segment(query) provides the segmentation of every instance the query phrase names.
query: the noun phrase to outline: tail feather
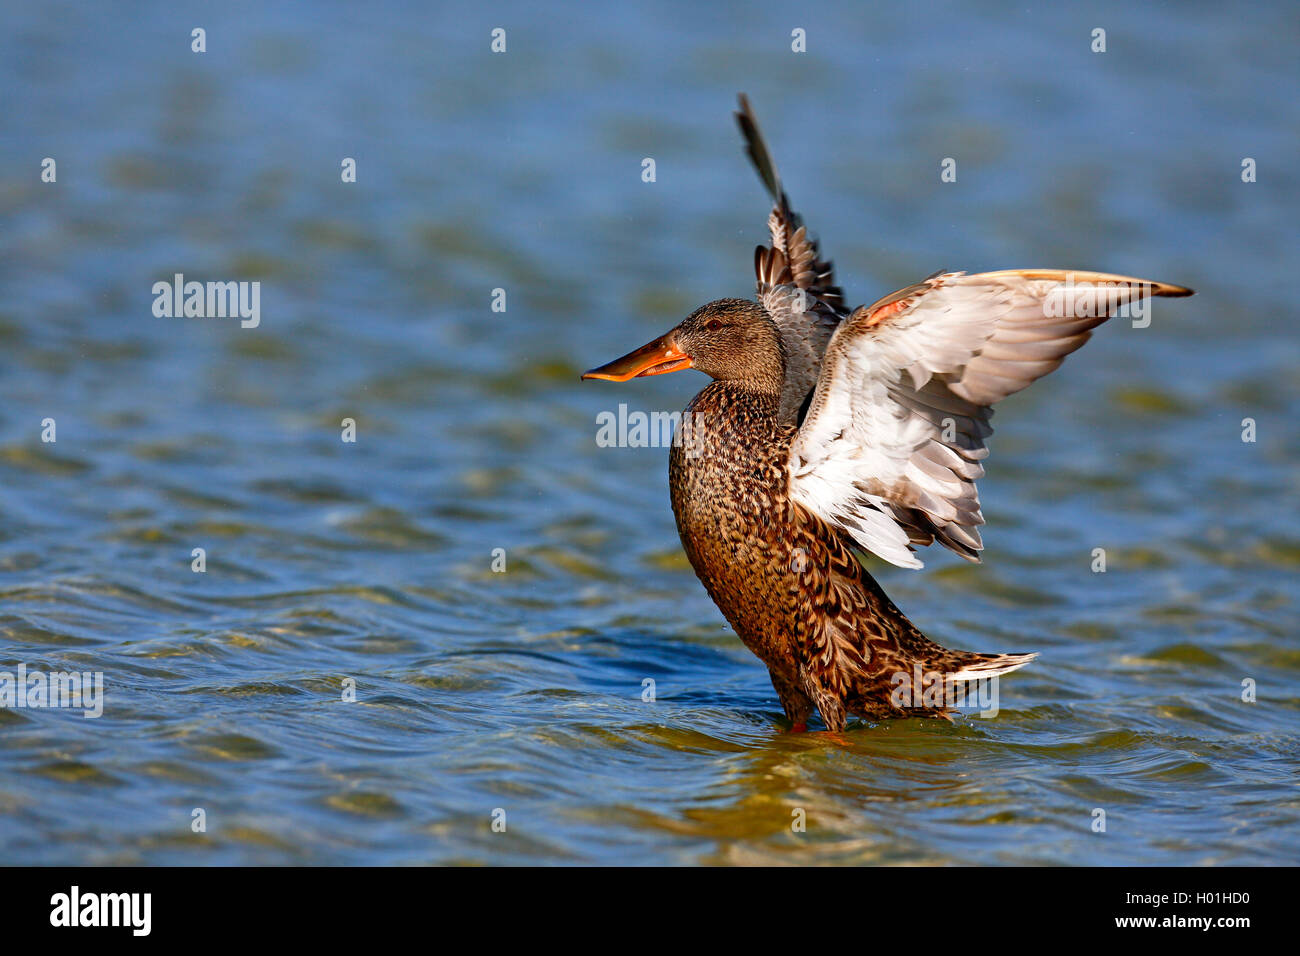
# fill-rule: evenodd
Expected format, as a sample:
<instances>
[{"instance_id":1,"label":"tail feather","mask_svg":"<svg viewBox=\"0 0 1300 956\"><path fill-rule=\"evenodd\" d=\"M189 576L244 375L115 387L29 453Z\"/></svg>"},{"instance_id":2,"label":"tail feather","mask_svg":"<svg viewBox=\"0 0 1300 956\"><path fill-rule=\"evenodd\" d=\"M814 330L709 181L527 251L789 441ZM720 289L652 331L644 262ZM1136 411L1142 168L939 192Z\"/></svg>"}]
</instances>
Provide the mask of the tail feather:
<instances>
[{"instance_id":1,"label":"tail feather","mask_svg":"<svg viewBox=\"0 0 1300 956\"><path fill-rule=\"evenodd\" d=\"M1035 653L1007 654L971 654L962 654L954 663L958 665L958 670L944 670L944 678L950 682L964 682L999 676L1018 669L1032 662L1039 655Z\"/></svg>"}]
</instances>

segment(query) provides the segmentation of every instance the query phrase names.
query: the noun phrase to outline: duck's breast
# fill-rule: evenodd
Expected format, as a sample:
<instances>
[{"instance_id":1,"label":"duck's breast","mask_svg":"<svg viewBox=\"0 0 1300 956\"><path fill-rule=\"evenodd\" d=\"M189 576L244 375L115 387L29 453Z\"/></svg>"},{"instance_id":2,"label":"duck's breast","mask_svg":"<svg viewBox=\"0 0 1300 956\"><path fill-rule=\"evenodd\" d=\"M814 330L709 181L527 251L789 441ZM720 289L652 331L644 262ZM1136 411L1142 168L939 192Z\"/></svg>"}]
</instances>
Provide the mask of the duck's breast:
<instances>
[{"instance_id":1,"label":"duck's breast","mask_svg":"<svg viewBox=\"0 0 1300 956\"><path fill-rule=\"evenodd\" d=\"M707 389L688 407L683 426L693 431L680 443L675 443L670 456L670 491L679 534L688 558L707 591L744 642L770 666L785 670L791 661L788 642L797 601L799 555L793 542L785 463L793 427L776 425L772 418L759 428L725 396L710 396Z\"/></svg>"}]
</instances>

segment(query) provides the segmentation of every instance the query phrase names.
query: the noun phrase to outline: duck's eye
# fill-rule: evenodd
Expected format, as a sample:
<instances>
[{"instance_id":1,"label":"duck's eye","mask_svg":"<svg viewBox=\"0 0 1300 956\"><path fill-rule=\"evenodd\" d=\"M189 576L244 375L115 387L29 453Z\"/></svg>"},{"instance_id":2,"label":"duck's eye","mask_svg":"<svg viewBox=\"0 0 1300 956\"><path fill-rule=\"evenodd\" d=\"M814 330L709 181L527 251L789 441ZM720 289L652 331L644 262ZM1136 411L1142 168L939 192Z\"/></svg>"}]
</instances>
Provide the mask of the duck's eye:
<instances>
[{"instance_id":1,"label":"duck's eye","mask_svg":"<svg viewBox=\"0 0 1300 956\"><path fill-rule=\"evenodd\" d=\"M709 319L705 326L706 330L711 331L717 331L722 328L723 323L717 319Z\"/></svg>"}]
</instances>

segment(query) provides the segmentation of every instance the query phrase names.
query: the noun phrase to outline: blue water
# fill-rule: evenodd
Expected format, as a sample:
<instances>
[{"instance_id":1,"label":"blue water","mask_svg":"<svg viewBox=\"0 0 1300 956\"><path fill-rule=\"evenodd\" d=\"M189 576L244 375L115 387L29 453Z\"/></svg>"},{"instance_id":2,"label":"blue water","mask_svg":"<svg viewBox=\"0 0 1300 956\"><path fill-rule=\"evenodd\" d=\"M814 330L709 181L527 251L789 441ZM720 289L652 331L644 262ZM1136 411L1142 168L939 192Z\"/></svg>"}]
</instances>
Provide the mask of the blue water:
<instances>
[{"instance_id":1,"label":"blue water","mask_svg":"<svg viewBox=\"0 0 1300 956\"><path fill-rule=\"evenodd\" d=\"M0 44L0 670L103 672L104 713L0 708L0 863L911 863L1260 864L1300 859L1300 647L1296 634L1300 404L1294 291L1300 126L1294 5L865 5L846 2L763 7L663 3L631 9L273 3L9 6ZM1149 329L1111 322L1058 373L999 407L985 481L985 564L929 552L923 572L871 565L892 598L936 641L973 650L1043 652L1036 664L1003 681L997 718L853 725L842 737L786 734L765 671L726 627L682 556L667 501L665 449L597 447L600 411L680 409L704 380L693 372L613 386L576 375L661 333L706 299L752 293L752 246L765 239L766 202L730 118L738 90L749 92L793 199L830 254L855 305L938 270L1043 266L1109 270L1195 286L1195 299L1159 302ZM152 285L179 272L194 280L261 281L261 321L154 317ZM939 182L943 158L957 159L957 183ZM357 183L340 182L342 158L357 160ZM207 30L207 53L190 52L193 27ZM43 158L57 160L57 182L40 182ZM489 51L494 27L506 29L506 53ZM1095 27L1107 30L1107 52L1090 52ZM790 51L793 29L806 30L807 53Z\"/></svg>"}]
</instances>

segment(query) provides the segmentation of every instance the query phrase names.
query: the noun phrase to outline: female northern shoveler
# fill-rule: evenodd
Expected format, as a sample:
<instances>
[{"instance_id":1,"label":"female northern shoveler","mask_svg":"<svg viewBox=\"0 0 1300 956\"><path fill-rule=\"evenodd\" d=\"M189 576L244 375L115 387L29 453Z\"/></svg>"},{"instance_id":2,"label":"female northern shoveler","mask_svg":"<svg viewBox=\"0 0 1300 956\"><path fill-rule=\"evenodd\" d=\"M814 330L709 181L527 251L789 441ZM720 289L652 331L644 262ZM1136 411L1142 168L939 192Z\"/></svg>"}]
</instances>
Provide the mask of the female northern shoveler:
<instances>
[{"instance_id":1,"label":"female northern shoveler","mask_svg":"<svg viewBox=\"0 0 1300 956\"><path fill-rule=\"evenodd\" d=\"M900 698L895 692L916 673L939 674L947 685L1005 674L1031 661L1035 654L985 654L947 650L923 636L887 597L856 557L863 550L901 567L922 567L912 551L935 540L973 562L979 562L981 512L975 481L982 476L992 405L1053 370L1120 307L1150 296L1190 296L1187 288L1123 276L1059 270L1013 270L981 274L939 273L848 314L832 271L790 205L744 95L737 116L751 158L775 203L769 219L771 246L756 249L757 300L723 299L703 305L665 336L582 376L619 381L695 367L714 379L690 402L682 421L688 440L674 443L669 460L672 506L685 552L706 589L744 643L764 662L793 729L803 730L815 706L830 730L841 730L849 713L869 718L948 715L943 699Z\"/></svg>"}]
</instances>

